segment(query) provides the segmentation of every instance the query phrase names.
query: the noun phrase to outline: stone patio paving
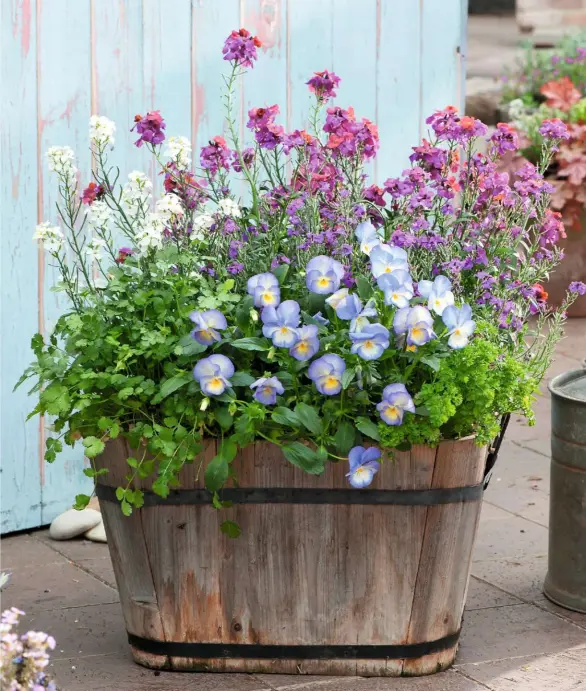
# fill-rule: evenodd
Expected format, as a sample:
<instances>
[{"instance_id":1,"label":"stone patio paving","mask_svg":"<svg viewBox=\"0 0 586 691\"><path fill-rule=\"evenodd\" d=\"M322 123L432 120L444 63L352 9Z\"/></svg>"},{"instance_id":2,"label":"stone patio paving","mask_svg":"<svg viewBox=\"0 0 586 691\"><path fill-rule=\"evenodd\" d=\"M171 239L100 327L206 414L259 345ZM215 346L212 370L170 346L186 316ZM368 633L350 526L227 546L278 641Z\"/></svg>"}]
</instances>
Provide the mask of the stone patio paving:
<instances>
[{"instance_id":1,"label":"stone patio paving","mask_svg":"<svg viewBox=\"0 0 586 691\"><path fill-rule=\"evenodd\" d=\"M255 691L283 689L362 691L384 691L389 690L432 691L565 691L586 688L586 616L568 611L548 602L541 589L547 566L549 467L550 399L544 382L544 395L536 402L537 424L530 429L520 418L512 420L485 500L473 563L471 583L457 663L452 670L432 677L416 679L375 679L296 676L153 673L134 664L129 653L112 569L106 545L85 541L51 542L46 530L6 537L1 543L2 569L12 572L12 579L2 596L2 608L16 606L26 611L25 626L50 632L58 640L50 669L58 681L60 691L120 691L197 689L201 691ZM573 320L568 324L567 338L559 345L548 379L566 370L578 368L586 352L586 320Z\"/></svg>"}]
</instances>

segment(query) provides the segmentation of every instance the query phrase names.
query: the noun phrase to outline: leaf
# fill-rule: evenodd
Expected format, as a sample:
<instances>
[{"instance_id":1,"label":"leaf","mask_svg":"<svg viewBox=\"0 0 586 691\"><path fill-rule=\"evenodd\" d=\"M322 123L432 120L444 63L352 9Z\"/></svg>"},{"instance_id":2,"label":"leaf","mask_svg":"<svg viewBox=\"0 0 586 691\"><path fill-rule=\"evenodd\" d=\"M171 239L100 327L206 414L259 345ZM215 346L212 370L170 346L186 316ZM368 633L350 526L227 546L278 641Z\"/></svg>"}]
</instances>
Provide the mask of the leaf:
<instances>
[{"instance_id":1,"label":"leaf","mask_svg":"<svg viewBox=\"0 0 586 691\"><path fill-rule=\"evenodd\" d=\"M232 437L225 439L219 445L218 455L221 455L223 459L229 463L233 461L238 451L238 446Z\"/></svg>"},{"instance_id":2,"label":"leaf","mask_svg":"<svg viewBox=\"0 0 586 691\"><path fill-rule=\"evenodd\" d=\"M295 408L295 412L305 428L315 435L318 436L323 433L323 425L318 412L315 408L300 401Z\"/></svg>"},{"instance_id":3,"label":"leaf","mask_svg":"<svg viewBox=\"0 0 586 691\"><path fill-rule=\"evenodd\" d=\"M254 377L246 372L239 371L235 373L230 379L230 383L234 386L249 386L256 381Z\"/></svg>"},{"instance_id":4,"label":"leaf","mask_svg":"<svg viewBox=\"0 0 586 691\"><path fill-rule=\"evenodd\" d=\"M75 498L75 502L73 508L77 510L82 510L86 508L90 500L90 496L83 494L78 494Z\"/></svg>"},{"instance_id":5,"label":"leaf","mask_svg":"<svg viewBox=\"0 0 586 691\"><path fill-rule=\"evenodd\" d=\"M212 492L218 491L224 484L228 478L229 474L229 463L227 459L220 454L217 454L210 462L206 468L205 473L205 485L208 490Z\"/></svg>"},{"instance_id":6,"label":"leaf","mask_svg":"<svg viewBox=\"0 0 586 691\"><path fill-rule=\"evenodd\" d=\"M368 419L363 417L358 417L356 420L356 428L365 435L377 441L380 441L380 437L378 427L375 423Z\"/></svg>"},{"instance_id":7,"label":"leaf","mask_svg":"<svg viewBox=\"0 0 586 691\"><path fill-rule=\"evenodd\" d=\"M238 538L241 534L241 530L240 526L236 523L232 521L226 520L220 526L221 531L229 537L232 538Z\"/></svg>"},{"instance_id":8,"label":"leaf","mask_svg":"<svg viewBox=\"0 0 586 691\"><path fill-rule=\"evenodd\" d=\"M541 86L540 93L547 98L546 105L552 108L564 111L568 111L574 103L577 103L581 98L581 93L575 86L569 76L565 76L558 80L553 80L546 83Z\"/></svg>"},{"instance_id":9,"label":"leaf","mask_svg":"<svg viewBox=\"0 0 586 691\"><path fill-rule=\"evenodd\" d=\"M356 278L356 283L357 291L359 296L362 300L366 301L372 296L373 292L373 286L371 282L361 275Z\"/></svg>"},{"instance_id":10,"label":"leaf","mask_svg":"<svg viewBox=\"0 0 586 691\"><path fill-rule=\"evenodd\" d=\"M339 455L346 456L354 444L355 436L355 430L353 425L349 422L344 420L339 423L334 438L334 442Z\"/></svg>"},{"instance_id":11,"label":"leaf","mask_svg":"<svg viewBox=\"0 0 586 691\"><path fill-rule=\"evenodd\" d=\"M438 357L434 355L429 355L421 357L421 362L427 365L432 369L437 372L440 368L440 361Z\"/></svg>"},{"instance_id":12,"label":"leaf","mask_svg":"<svg viewBox=\"0 0 586 691\"><path fill-rule=\"evenodd\" d=\"M430 416L430 412L428 408L424 406L420 406L415 408L415 414L425 417L429 417Z\"/></svg>"},{"instance_id":13,"label":"leaf","mask_svg":"<svg viewBox=\"0 0 586 691\"><path fill-rule=\"evenodd\" d=\"M301 422L297 414L293 411L285 407L279 407L275 408L271 416L272 419L275 423L296 428L301 426Z\"/></svg>"},{"instance_id":14,"label":"leaf","mask_svg":"<svg viewBox=\"0 0 586 691\"><path fill-rule=\"evenodd\" d=\"M87 436L83 441L83 445L85 449L85 455L89 458L93 458L103 452L105 445L103 441L94 436Z\"/></svg>"},{"instance_id":15,"label":"leaf","mask_svg":"<svg viewBox=\"0 0 586 691\"><path fill-rule=\"evenodd\" d=\"M324 464L324 459L311 449L299 442L283 443L282 450L284 455L287 460L294 465L311 474L319 475L323 473L325 469Z\"/></svg>"},{"instance_id":16,"label":"leaf","mask_svg":"<svg viewBox=\"0 0 586 691\"><path fill-rule=\"evenodd\" d=\"M267 351L270 346L266 340L267 339L256 337L251 337L234 340L231 344L234 347L238 349L250 351Z\"/></svg>"},{"instance_id":17,"label":"leaf","mask_svg":"<svg viewBox=\"0 0 586 691\"><path fill-rule=\"evenodd\" d=\"M277 278L280 285L283 285L285 279L290 268L288 264L281 264L272 270L272 272Z\"/></svg>"},{"instance_id":18,"label":"leaf","mask_svg":"<svg viewBox=\"0 0 586 691\"><path fill-rule=\"evenodd\" d=\"M356 372L354 368L348 368L343 372L342 377L342 386L345 391L354 380Z\"/></svg>"},{"instance_id":19,"label":"leaf","mask_svg":"<svg viewBox=\"0 0 586 691\"><path fill-rule=\"evenodd\" d=\"M121 509L123 514L128 517L132 514L132 507L130 503L124 499L121 503Z\"/></svg>"},{"instance_id":20,"label":"leaf","mask_svg":"<svg viewBox=\"0 0 586 691\"><path fill-rule=\"evenodd\" d=\"M181 349L181 353L177 353L183 355L188 356L200 354L206 351L207 347L204 345L199 343L189 336L190 342L184 345L183 346L180 342L179 346Z\"/></svg>"},{"instance_id":21,"label":"leaf","mask_svg":"<svg viewBox=\"0 0 586 691\"><path fill-rule=\"evenodd\" d=\"M182 387L193 381L193 376L189 373L182 373L182 374L174 376L164 381L160 387L158 394L153 399L152 403L158 403Z\"/></svg>"},{"instance_id":22,"label":"leaf","mask_svg":"<svg viewBox=\"0 0 586 691\"><path fill-rule=\"evenodd\" d=\"M412 447L411 443L407 441L403 441L395 446L395 449L399 451L409 451Z\"/></svg>"},{"instance_id":23,"label":"leaf","mask_svg":"<svg viewBox=\"0 0 586 691\"><path fill-rule=\"evenodd\" d=\"M216 420L223 430L227 430L230 429L234 422L234 417L230 413L228 407L223 406L216 408L213 412L214 416Z\"/></svg>"}]
</instances>

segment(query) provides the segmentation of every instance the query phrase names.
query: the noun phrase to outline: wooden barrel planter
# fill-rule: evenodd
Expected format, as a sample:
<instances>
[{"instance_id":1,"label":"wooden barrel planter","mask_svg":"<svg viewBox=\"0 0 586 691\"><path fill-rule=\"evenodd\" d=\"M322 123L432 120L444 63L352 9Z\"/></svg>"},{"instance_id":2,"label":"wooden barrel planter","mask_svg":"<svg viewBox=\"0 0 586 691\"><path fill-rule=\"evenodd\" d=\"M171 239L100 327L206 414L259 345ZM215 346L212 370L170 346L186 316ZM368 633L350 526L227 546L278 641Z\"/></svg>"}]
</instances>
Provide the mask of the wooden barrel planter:
<instances>
[{"instance_id":1,"label":"wooden barrel planter","mask_svg":"<svg viewBox=\"0 0 586 691\"><path fill-rule=\"evenodd\" d=\"M109 442L97 465L111 470L99 479L98 493L134 661L151 668L196 671L383 676L420 675L437 672L451 665L456 654L469 576L471 557L481 506L486 450L469 438L442 443L436 448L417 446L384 462L371 487L359 491L348 486L345 463L329 463L324 476L311 476L287 463L276 446L261 442L242 451L233 462L240 486L223 490L223 498L232 500L233 508L219 512L211 506L200 469L216 454L216 440L208 441L201 457L181 471L182 488L164 500L147 491L143 508L124 518L113 493L127 473L126 457L133 454L122 439ZM227 517L241 524L242 536L234 540L220 532L220 525Z\"/></svg>"}]
</instances>

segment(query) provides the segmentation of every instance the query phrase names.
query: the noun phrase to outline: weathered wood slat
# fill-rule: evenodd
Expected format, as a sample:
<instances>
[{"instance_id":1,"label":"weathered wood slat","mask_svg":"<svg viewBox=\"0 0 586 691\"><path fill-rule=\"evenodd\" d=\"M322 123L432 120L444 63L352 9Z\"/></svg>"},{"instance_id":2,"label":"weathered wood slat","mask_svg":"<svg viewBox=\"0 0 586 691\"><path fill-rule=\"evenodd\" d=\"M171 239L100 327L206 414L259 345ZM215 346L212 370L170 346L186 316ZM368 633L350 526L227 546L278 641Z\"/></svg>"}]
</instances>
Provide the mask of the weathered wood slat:
<instances>
[{"instance_id":1,"label":"weathered wood slat","mask_svg":"<svg viewBox=\"0 0 586 691\"><path fill-rule=\"evenodd\" d=\"M237 504L222 513L206 505L152 506L135 512L129 522L112 502L102 501L109 536L113 535L113 558L119 583L130 573L130 585L120 587L128 631L140 637L166 641L199 643L298 646L398 645L435 641L459 630L480 501L430 506L331 504ZM149 666L188 670L232 671L392 676L430 673L451 664L457 646L419 659L279 659L205 658L156 655L132 648L136 661ZM379 490L420 490L479 484L486 451L469 440L442 443L438 448L416 447L384 462L371 488ZM310 476L286 462L276 446L261 442L242 451L233 462L240 487L347 488L345 464L330 463L323 476ZM125 456L130 453L123 441L109 442L97 465L112 468L100 481L113 486L126 475ZM210 441L194 464L182 469L182 488L203 487L203 472L197 471L216 455L216 442ZM220 523L228 517L240 524L243 536L233 541L220 531ZM144 595L138 607L136 593L142 588L156 605L161 620L144 612ZM139 546L129 550L127 545L135 540ZM150 629L140 630L143 621ZM128 554L138 563L131 565Z\"/></svg>"}]
</instances>

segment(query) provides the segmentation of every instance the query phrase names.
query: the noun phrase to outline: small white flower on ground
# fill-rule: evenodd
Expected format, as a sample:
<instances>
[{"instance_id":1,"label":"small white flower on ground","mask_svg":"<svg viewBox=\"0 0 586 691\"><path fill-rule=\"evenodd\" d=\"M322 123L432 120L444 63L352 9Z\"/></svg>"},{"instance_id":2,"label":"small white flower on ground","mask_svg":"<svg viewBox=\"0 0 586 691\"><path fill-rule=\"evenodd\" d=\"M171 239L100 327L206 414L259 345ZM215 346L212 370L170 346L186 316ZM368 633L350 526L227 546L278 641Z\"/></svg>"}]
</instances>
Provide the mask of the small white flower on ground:
<instances>
[{"instance_id":1,"label":"small white flower on ground","mask_svg":"<svg viewBox=\"0 0 586 691\"><path fill-rule=\"evenodd\" d=\"M36 227L33 239L42 242L44 248L51 253L56 253L60 251L63 246L64 240L64 236L59 227L51 225L50 222L44 222L36 226Z\"/></svg>"},{"instance_id":2,"label":"small white flower on ground","mask_svg":"<svg viewBox=\"0 0 586 691\"><path fill-rule=\"evenodd\" d=\"M168 140L168 145L164 155L172 159L179 168L187 168L192 164L191 156L192 148L190 140L183 136L171 136Z\"/></svg>"},{"instance_id":3,"label":"small white flower on ground","mask_svg":"<svg viewBox=\"0 0 586 691\"><path fill-rule=\"evenodd\" d=\"M233 200L229 198L225 198L219 201L219 206L224 215L233 217L234 218L241 218L241 211L239 205Z\"/></svg>"},{"instance_id":4,"label":"small white flower on ground","mask_svg":"<svg viewBox=\"0 0 586 691\"><path fill-rule=\"evenodd\" d=\"M164 225L159 215L151 212L144 227L139 231L136 237L137 244L141 253L145 253L150 249L161 249L163 242L163 235Z\"/></svg>"},{"instance_id":5,"label":"small white flower on ground","mask_svg":"<svg viewBox=\"0 0 586 691\"><path fill-rule=\"evenodd\" d=\"M111 120L104 116L92 115L90 121L89 135L91 142L102 148L108 145L113 146L115 141L114 136L116 129L115 123Z\"/></svg>"},{"instance_id":6,"label":"small white flower on ground","mask_svg":"<svg viewBox=\"0 0 586 691\"><path fill-rule=\"evenodd\" d=\"M156 211L162 219L168 220L173 216L182 216L184 213L184 208L179 197L172 193L168 193L156 202Z\"/></svg>"},{"instance_id":7,"label":"small white flower on ground","mask_svg":"<svg viewBox=\"0 0 586 691\"><path fill-rule=\"evenodd\" d=\"M95 200L86 210L87 221L90 228L104 229L108 225L112 217L112 211L104 200Z\"/></svg>"},{"instance_id":8,"label":"small white flower on ground","mask_svg":"<svg viewBox=\"0 0 586 691\"><path fill-rule=\"evenodd\" d=\"M63 147L50 147L46 153L49 171L54 172L66 179L69 184L74 183L77 170L74 164L75 162L75 154L72 148L68 146Z\"/></svg>"},{"instance_id":9,"label":"small white flower on ground","mask_svg":"<svg viewBox=\"0 0 586 691\"><path fill-rule=\"evenodd\" d=\"M101 238L93 238L87 246L85 250L86 254L91 260L95 260L99 261L102 257L102 251L106 246L106 242Z\"/></svg>"}]
</instances>

